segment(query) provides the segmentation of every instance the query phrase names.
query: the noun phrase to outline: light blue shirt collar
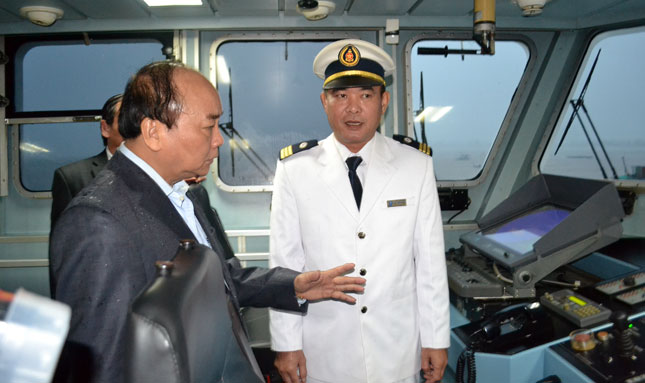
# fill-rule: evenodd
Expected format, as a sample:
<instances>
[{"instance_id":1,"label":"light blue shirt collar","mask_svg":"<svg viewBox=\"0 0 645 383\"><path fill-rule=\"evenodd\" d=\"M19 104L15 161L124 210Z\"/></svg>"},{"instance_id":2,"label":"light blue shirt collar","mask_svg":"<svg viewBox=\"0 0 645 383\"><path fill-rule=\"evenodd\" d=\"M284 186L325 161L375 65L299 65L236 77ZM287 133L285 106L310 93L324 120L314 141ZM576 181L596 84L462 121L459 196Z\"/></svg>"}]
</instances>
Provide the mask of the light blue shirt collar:
<instances>
[{"instance_id":1,"label":"light blue shirt collar","mask_svg":"<svg viewBox=\"0 0 645 383\"><path fill-rule=\"evenodd\" d=\"M123 155L124 155L133 162L140 168L149 176L153 179L153 180L162 190L167 197L172 193L173 189L151 166L138 156L128 149L124 141L119 147L119 149ZM179 181L184 183L185 185L185 181Z\"/></svg>"},{"instance_id":2,"label":"light blue shirt collar","mask_svg":"<svg viewBox=\"0 0 645 383\"><path fill-rule=\"evenodd\" d=\"M105 151L107 158L108 162L113 156L113 155L109 150L107 146L105 147ZM115 152L115 154L118 149L118 146L117 149L116 148Z\"/></svg>"},{"instance_id":3,"label":"light blue shirt collar","mask_svg":"<svg viewBox=\"0 0 645 383\"><path fill-rule=\"evenodd\" d=\"M197 219L194 213L194 206L191 200L185 196L190 186L183 180L176 183L171 187L150 165L130 150L122 143L119 149L123 154L145 172L159 186L175 208L191 231L199 243L211 247L206 234L203 228Z\"/></svg>"}]
</instances>

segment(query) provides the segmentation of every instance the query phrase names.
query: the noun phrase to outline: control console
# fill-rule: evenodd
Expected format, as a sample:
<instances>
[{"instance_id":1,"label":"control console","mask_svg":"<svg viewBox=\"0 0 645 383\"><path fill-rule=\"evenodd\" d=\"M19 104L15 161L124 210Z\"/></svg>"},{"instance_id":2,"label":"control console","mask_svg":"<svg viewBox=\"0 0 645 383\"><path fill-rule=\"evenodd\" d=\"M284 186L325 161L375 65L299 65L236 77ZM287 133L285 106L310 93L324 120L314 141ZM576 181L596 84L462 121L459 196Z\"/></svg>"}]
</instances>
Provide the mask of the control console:
<instances>
[{"instance_id":1,"label":"control console","mask_svg":"<svg viewBox=\"0 0 645 383\"><path fill-rule=\"evenodd\" d=\"M613 280L604 282L595 287L596 290L608 296L612 296L617 300L630 306L635 306L645 302L645 271L637 271Z\"/></svg>"},{"instance_id":2,"label":"control console","mask_svg":"<svg viewBox=\"0 0 645 383\"><path fill-rule=\"evenodd\" d=\"M449 256L447 260L447 267L449 288L461 297L501 297L503 294L503 286L488 269L490 269L485 259L481 257L469 257L457 256L449 252Z\"/></svg>"},{"instance_id":3,"label":"control console","mask_svg":"<svg viewBox=\"0 0 645 383\"><path fill-rule=\"evenodd\" d=\"M587 298L568 289L564 289L551 293L546 293L540 297L541 304L573 323L579 327L587 327L595 325L607 320L611 314L610 310Z\"/></svg>"},{"instance_id":4,"label":"control console","mask_svg":"<svg viewBox=\"0 0 645 383\"><path fill-rule=\"evenodd\" d=\"M643 333L645 329L645 316L631 322L627 320L627 315L623 312L616 312L610 317L614 323L613 328L595 332L588 330L581 332L574 331L570 340L550 347L580 371L596 382L609 383L632 383L645 382L645 365L643 361L645 344Z\"/></svg>"}]
</instances>

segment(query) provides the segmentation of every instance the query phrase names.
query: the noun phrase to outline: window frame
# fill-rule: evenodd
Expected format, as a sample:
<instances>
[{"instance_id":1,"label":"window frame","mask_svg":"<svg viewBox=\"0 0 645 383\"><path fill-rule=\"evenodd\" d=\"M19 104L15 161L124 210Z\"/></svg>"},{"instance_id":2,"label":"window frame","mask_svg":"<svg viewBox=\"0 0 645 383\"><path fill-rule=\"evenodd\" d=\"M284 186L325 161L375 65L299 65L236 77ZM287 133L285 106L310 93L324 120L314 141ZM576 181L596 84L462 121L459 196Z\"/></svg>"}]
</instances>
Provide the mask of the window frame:
<instances>
[{"instance_id":1,"label":"window frame","mask_svg":"<svg viewBox=\"0 0 645 383\"><path fill-rule=\"evenodd\" d=\"M101 121L101 110L68 110L16 112L14 103L10 103L6 110L5 126L11 138L10 148L11 156L12 181L19 195L26 198L35 199L48 199L53 197L51 191L31 191L24 187L20 176L21 172L20 155L20 127L24 125L36 124L69 123L84 123ZM137 41L154 39L159 41L164 47L171 46L176 53L176 31L169 30L154 32L94 33L87 34L75 33L44 35L19 35L5 37L5 43L6 51L9 57L15 58L18 51L24 44L65 42L82 41L85 36L95 41ZM5 88L7 96L10 100L15 99L15 74L16 68L14 59L10 59L6 65L5 78Z\"/></svg>"},{"instance_id":2,"label":"window frame","mask_svg":"<svg viewBox=\"0 0 645 383\"><path fill-rule=\"evenodd\" d=\"M597 44L604 40L593 41L601 35L606 33L608 37L619 34L626 30L633 29L640 29L645 31L645 24L629 24L614 28L604 28L591 30L586 37L583 44L587 47L577 60L578 66L575 73L568 86L564 86L559 98L559 108L557 118L553 118L553 122L548 127L538 145L536 155L532 161L531 170L532 174L542 174L540 165L548 147L550 141L556 132L556 128L568 117L567 113L569 100L577 95L574 94L580 82L587 80L582 75L588 64L596 58L592 54ZM645 187L645 181L636 179L597 179L607 182L611 182L617 187L629 189L640 189Z\"/></svg>"},{"instance_id":3,"label":"window frame","mask_svg":"<svg viewBox=\"0 0 645 383\"><path fill-rule=\"evenodd\" d=\"M273 32L242 33L228 34L215 38L211 44L209 49L208 64L208 77L213 86L217 88L217 50L221 44L233 42L240 42L265 41L270 42L332 40L358 38L376 43L378 30L357 30L350 32L332 32L328 31L322 32L313 31L291 32L283 32L279 33ZM224 182L219 176L219 158L216 158L211 166L210 172L217 187L224 191L234 193L244 193L273 192L273 184L269 185L230 185Z\"/></svg>"},{"instance_id":4,"label":"window frame","mask_svg":"<svg viewBox=\"0 0 645 383\"><path fill-rule=\"evenodd\" d=\"M6 51L8 56L12 58L6 65L6 75L5 84L7 96L10 100L15 100L15 91L16 57L18 52L24 45L34 43L44 45L60 42L81 42L85 39L90 39L95 42L114 41L122 40L123 41L157 40L164 46L174 47L173 43L175 38L174 31L166 31L164 32L139 32L135 33L131 32L117 33L74 33L43 35L34 36L32 35L24 35L10 36L5 38ZM19 112L15 110L15 103L11 103L6 109L6 117L9 119L22 119L98 115L101 113L100 109L76 110L56 110L48 111L44 110L24 112Z\"/></svg>"},{"instance_id":5,"label":"window frame","mask_svg":"<svg viewBox=\"0 0 645 383\"><path fill-rule=\"evenodd\" d=\"M502 155L504 139L511 129L515 128L515 121L518 108L523 108L525 102L522 97L527 90L528 82L537 64L536 49L532 40L525 35L513 33L496 33L495 41L511 41L524 44L529 54L526 66L510 102L499 129L491 147L483 167L475 178L467 180L437 180L437 186L444 188L472 188L485 182L498 156ZM461 41L472 40L472 31L448 32L434 31L419 34L408 40L404 48L405 83L405 105L406 109L404 125L406 129L406 135L410 136L414 134L413 88L412 79L411 59L413 46L421 40L450 40Z\"/></svg>"}]
</instances>

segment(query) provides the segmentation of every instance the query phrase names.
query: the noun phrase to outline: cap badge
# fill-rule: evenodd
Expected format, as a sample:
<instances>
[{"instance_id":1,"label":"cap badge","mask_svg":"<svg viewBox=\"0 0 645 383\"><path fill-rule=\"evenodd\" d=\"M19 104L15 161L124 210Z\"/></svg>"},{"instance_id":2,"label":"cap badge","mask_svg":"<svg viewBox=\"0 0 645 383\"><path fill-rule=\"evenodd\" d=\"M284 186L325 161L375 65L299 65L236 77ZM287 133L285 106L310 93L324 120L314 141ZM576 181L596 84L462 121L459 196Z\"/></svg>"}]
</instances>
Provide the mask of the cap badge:
<instances>
[{"instance_id":1,"label":"cap badge","mask_svg":"<svg viewBox=\"0 0 645 383\"><path fill-rule=\"evenodd\" d=\"M306 148L308 144L307 142L302 142L299 144L299 148L302 149Z\"/></svg>"},{"instance_id":2,"label":"cap badge","mask_svg":"<svg viewBox=\"0 0 645 383\"><path fill-rule=\"evenodd\" d=\"M348 67L352 67L357 65L360 59L360 53L358 49L353 45L349 44L342 48L339 54L338 58L341 64Z\"/></svg>"}]
</instances>

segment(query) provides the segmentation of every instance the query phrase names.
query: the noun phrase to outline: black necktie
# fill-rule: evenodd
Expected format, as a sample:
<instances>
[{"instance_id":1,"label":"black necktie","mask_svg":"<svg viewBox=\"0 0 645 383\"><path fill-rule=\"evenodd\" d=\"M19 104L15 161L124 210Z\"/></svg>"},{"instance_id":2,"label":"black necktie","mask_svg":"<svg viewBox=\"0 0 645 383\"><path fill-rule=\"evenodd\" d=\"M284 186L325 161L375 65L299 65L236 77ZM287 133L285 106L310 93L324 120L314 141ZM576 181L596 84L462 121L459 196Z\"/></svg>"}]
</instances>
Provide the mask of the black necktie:
<instances>
[{"instance_id":1,"label":"black necktie","mask_svg":"<svg viewBox=\"0 0 645 383\"><path fill-rule=\"evenodd\" d=\"M359 178L356 172L356 170L361 162L362 162L362 158L358 156L353 156L346 159L347 164L349 169L348 174L351 186L352 186L354 196L358 209L360 210L361 201L362 195L362 186Z\"/></svg>"}]
</instances>

